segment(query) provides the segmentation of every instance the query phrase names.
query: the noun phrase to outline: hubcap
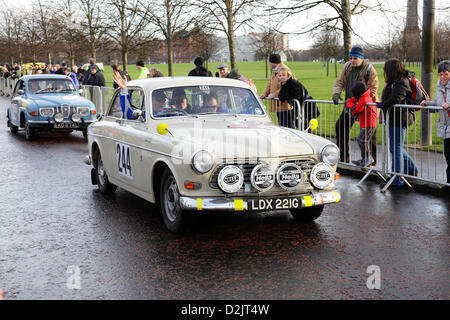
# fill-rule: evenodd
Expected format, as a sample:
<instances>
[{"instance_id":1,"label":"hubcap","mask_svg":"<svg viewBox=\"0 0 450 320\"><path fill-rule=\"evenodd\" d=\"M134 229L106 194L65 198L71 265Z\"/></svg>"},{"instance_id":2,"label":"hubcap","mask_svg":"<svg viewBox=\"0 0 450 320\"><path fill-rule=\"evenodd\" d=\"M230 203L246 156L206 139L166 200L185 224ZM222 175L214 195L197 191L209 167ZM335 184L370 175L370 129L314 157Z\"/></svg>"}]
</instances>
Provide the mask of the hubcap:
<instances>
[{"instance_id":1,"label":"hubcap","mask_svg":"<svg viewBox=\"0 0 450 320\"><path fill-rule=\"evenodd\" d=\"M176 219L179 213L179 208L178 204L179 198L179 194L177 186L175 179L172 176L167 182L167 186L165 195L165 199L164 204L168 219L172 222Z\"/></svg>"},{"instance_id":2,"label":"hubcap","mask_svg":"<svg viewBox=\"0 0 450 320\"><path fill-rule=\"evenodd\" d=\"M98 166L97 170L98 174L98 179L100 184L103 185L105 184L105 173L102 160L101 157L98 162Z\"/></svg>"}]
</instances>

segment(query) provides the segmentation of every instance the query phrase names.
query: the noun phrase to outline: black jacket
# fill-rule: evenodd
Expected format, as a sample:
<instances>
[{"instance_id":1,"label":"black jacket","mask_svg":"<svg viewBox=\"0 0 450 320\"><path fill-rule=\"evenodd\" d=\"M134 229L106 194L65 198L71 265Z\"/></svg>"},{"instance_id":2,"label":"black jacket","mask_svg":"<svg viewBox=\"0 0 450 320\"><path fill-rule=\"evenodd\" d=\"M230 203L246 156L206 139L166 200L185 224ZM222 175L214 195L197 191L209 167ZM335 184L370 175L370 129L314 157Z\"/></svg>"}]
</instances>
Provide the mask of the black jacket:
<instances>
[{"instance_id":1,"label":"black jacket","mask_svg":"<svg viewBox=\"0 0 450 320\"><path fill-rule=\"evenodd\" d=\"M304 101L309 99L313 99L309 94L307 90L297 79L289 78L286 83L281 85L281 88L278 95L279 100L283 102L287 100L292 100L297 99L301 106ZM305 112L305 120L308 121L319 116L320 112L317 107L315 103L308 103L307 107L304 112Z\"/></svg>"},{"instance_id":2,"label":"black jacket","mask_svg":"<svg viewBox=\"0 0 450 320\"><path fill-rule=\"evenodd\" d=\"M405 108L392 107L397 104L407 104L407 98L411 96L412 92L408 79L406 75L399 80L398 80L393 83L387 84L382 94L382 108L385 114L388 112L389 116L389 127L407 127L408 115L408 110Z\"/></svg>"},{"instance_id":3,"label":"black jacket","mask_svg":"<svg viewBox=\"0 0 450 320\"><path fill-rule=\"evenodd\" d=\"M104 87L106 86L105 79L103 73L99 71L98 70L95 74L91 74L87 82L87 85Z\"/></svg>"},{"instance_id":4,"label":"black jacket","mask_svg":"<svg viewBox=\"0 0 450 320\"><path fill-rule=\"evenodd\" d=\"M212 75L211 71L208 70L202 66L197 66L197 67L189 72L188 76L199 76L208 77L212 77Z\"/></svg>"}]
</instances>

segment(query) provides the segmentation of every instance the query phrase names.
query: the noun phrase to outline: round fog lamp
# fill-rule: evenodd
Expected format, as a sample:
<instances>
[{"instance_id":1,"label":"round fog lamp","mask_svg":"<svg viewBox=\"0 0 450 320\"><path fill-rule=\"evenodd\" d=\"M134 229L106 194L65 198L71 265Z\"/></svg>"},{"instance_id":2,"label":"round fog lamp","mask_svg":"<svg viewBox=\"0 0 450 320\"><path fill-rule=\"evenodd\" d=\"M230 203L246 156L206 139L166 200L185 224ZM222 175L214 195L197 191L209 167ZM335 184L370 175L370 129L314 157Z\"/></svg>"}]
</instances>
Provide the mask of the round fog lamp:
<instances>
[{"instance_id":1,"label":"round fog lamp","mask_svg":"<svg viewBox=\"0 0 450 320\"><path fill-rule=\"evenodd\" d=\"M233 165L229 165L224 167L219 173L218 178L218 184L221 190L227 193L234 193L239 191L243 185L244 181L244 177L242 172L239 167Z\"/></svg>"},{"instance_id":2,"label":"round fog lamp","mask_svg":"<svg viewBox=\"0 0 450 320\"><path fill-rule=\"evenodd\" d=\"M334 172L331 166L325 163L320 163L316 165L315 165L311 171L310 176L310 180L313 185L317 188L319 189L323 189L327 187L333 182L334 178Z\"/></svg>"},{"instance_id":3,"label":"round fog lamp","mask_svg":"<svg viewBox=\"0 0 450 320\"><path fill-rule=\"evenodd\" d=\"M80 114L76 113L74 113L73 115L72 113L71 119L72 121L77 123L81 121L81 117Z\"/></svg>"},{"instance_id":4,"label":"round fog lamp","mask_svg":"<svg viewBox=\"0 0 450 320\"><path fill-rule=\"evenodd\" d=\"M54 117L55 122L58 122L59 123L63 121L64 119L64 115L61 113L56 113Z\"/></svg>"},{"instance_id":5,"label":"round fog lamp","mask_svg":"<svg viewBox=\"0 0 450 320\"><path fill-rule=\"evenodd\" d=\"M263 164L260 164L255 167L252 171L251 176L251 182L254 188L262 192L266 191L272 188L275 182L275 174L271 168L267 165Z\"/></svg>"}]
</instances>

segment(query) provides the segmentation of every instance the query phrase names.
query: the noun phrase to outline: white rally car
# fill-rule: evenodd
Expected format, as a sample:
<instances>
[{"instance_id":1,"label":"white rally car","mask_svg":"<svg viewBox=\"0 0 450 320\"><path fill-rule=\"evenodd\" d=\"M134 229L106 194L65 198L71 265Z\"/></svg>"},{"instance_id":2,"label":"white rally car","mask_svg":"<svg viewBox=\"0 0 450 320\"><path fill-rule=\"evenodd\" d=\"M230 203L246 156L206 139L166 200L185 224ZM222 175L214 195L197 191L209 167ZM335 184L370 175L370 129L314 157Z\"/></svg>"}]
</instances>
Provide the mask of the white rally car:
<instances>
[{"instance_id":1,"label":"white rally car","mask_svg":"<svg viewBox=\"0 0 450 320\"><path fill-rule=\"evenodd\" d=\"M241 81L228 79L195 77L155 78L128 82L127 88L115 92L107 109L97 122L90 126L88 132L89 154L86 158L86 163L94 166L91 173L92 181L104 193L113 192L118 186L160 206L166 227L175 233L182 229L189 213L203 211L237 212L287 210L298 220L309 221L319 218L326 204L340 202L340 194L335 188L335 172L340 153L336 145L318 136L274 124L258 97L247 84Z\"/></svg>"}]
</instances>

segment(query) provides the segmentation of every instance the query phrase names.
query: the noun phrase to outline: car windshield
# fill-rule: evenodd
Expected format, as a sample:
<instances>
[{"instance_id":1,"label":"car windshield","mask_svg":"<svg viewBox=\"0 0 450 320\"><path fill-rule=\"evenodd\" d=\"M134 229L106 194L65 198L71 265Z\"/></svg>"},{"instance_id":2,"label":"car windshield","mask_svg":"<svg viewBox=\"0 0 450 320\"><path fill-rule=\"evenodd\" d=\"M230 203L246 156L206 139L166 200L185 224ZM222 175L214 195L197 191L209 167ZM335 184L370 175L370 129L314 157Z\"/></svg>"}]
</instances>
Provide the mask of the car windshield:
<instances>
[{"instance_id":1,"label":"car windshield","mask_svg":"<svg viewBox=\"0 0 450 320\"><path fill-rule=\"evenodd\" d=\"M154 117L193 116L215 114L231 114L236 115L240 114L251 115L265 115L261 105L251 90L237 87L219 86L211 86L203 85L201 86L196 86L174 87L154 90L152 93L152 113Z\"/></svg>"},{"instance_id":2,"label":"car windshield","mask_svg":"<svg viewBox=\"0 0 450 320\"><path fill-rule=\"evenodd\" d=\"M73 82L67 79L33 79L28 81L28 88L29 92L37 94L42 93L65 92L71 92L75 91L75 86L74 88Z\"/></svg>"}]
</instances>

